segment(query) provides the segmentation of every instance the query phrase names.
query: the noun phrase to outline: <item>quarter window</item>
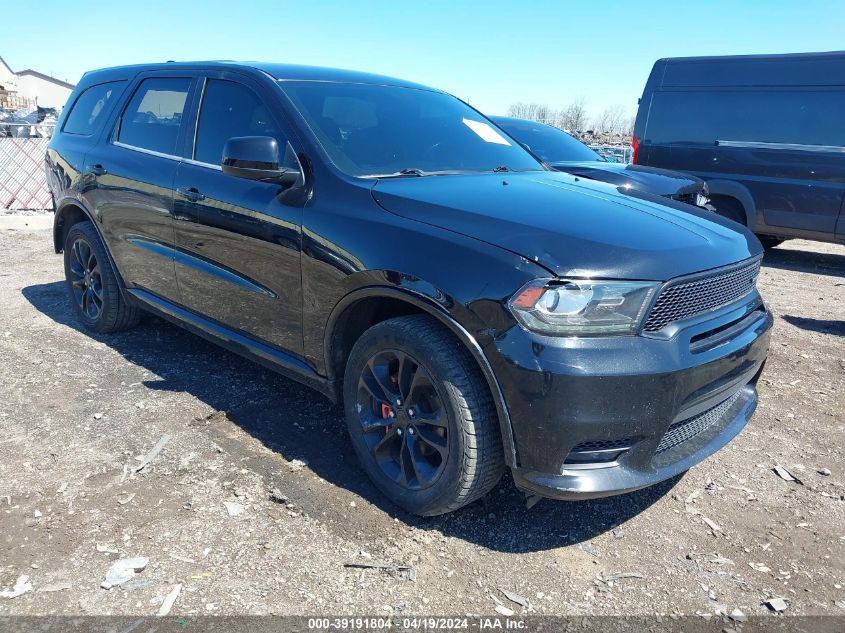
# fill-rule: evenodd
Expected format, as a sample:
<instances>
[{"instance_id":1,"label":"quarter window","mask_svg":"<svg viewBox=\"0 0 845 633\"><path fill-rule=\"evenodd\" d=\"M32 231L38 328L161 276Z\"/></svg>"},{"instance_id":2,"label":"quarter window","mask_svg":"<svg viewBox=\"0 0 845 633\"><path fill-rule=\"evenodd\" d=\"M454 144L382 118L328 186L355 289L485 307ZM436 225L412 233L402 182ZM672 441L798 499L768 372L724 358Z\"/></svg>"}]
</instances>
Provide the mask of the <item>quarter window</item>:
<instances>
[{"instance_id":1,"label":"quarter window","mask_svg":"<svg viewBox=\"0 0 845 633\"><path fill-rule=\"evenodd\" d=\"M71 134L90 136L95 131L99 121L103 119L114 104L113 99L119 92L124 81L118 81L99 84L84 90L76 100L68 116L63 128L63 132Z\"/></svg>"},{"instance_id":2,"label":"quarter window","mask_svg":"<svg viewBox=\"0 0 845 633\"><path fill-rule=\"evenodd\" d=\"M223 80L209 79L206 85L198 125L194 159L200 162L216 165L221 163L224 144L229 138L244 136L270 136L278 141L280 149L286 148L286 139L270 116L268 109L253 91L239 83Z\"/></svg>"},{"instance_id":3,"label":"quarter window","mask_svg":"<svg viewBox=\"0 0 845 633\"><path fill-rule=\"evenodd\" d=\"M118 136L118 142L170 155L177 155L177 144L182 117L192 80L185 78L154 78L143 80L124 111Z\"/></svg>"}]
</instances>

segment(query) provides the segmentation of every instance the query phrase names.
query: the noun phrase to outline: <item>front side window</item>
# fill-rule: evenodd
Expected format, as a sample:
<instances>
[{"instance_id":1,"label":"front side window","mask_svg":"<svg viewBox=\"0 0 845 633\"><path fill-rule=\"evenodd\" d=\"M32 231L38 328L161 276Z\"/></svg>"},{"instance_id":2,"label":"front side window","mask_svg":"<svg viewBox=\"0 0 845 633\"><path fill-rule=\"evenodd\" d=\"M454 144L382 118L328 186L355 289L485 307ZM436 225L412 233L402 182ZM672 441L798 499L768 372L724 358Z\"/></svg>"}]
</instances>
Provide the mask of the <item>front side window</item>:
<instances>
[{"instance_id":1,"label":"front side window","mask_svg":"<svg viewBox=\"0 0 845 633\"><path fill-rule=\"evenodd\" d=\"M270 136L277 140L281 149L286 147L286 139L271 117L267 108L255 93L244 85L232 81L209 79L205 88L198 125L194 159L200 162L216 165L220 165L225 142L231 137L254 136Z\"/></svg>"},{"instance_id":2,"label":"front side window","mask_svg":"<svg viewBox=\"0 0 845 633\"><path fill-rule=\"evenodd\" d=\"M348 175L364 177L371 176L420 175L455 172L471 172L543 170L542 165L523 148L504 135L475 110L450 95L430 90L384 85L313 81L281 81L280 85L302 115L334 164Z\"/></svg>"},{"instance_id":3,"label":"front side window","mask_svg":"<svg viewBox=\"0 0 845 633\"><path fill-rule=\"evenodd\" d=\"M180 126L192 80L188 78L153 78L145 80L141 83L124 111L117 139L121 143L170 155L176 155Z\"/></svg>"},{"instance_id":4,"label":"front side window","mask_svg":"<svg viewBox=\"0 0 845 633\"><path fill-rule=\"evenodd\" d=\"M90 136L97 128L98 122L105 118L108 112L112 108L114 103L113 98L121 91L123 81L116 81L96 85L84 90L74 103L63 128L63 132L73 134Z\"/></svg>"}]
</instances>

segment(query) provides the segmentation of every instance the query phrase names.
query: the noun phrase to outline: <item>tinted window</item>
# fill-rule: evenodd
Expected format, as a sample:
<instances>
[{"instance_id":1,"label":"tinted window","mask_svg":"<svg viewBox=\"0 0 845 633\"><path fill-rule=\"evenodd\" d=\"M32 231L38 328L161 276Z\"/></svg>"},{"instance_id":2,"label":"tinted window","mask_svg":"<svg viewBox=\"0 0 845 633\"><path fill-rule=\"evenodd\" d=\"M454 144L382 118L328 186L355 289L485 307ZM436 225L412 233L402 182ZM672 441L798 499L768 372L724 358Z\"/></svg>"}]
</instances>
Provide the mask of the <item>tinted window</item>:
<instances>
[{"instance_id":1,"label":"tinted window","mask_svg":"<svg viewBox=\"0 0 845 633\"><path fill-rule=\"evenodd\" d=\"M229 138L241 136L270 136L276 138L281 149L285 148L286 140L270 116L268 110L255 93L243 85L234 82L212 79L207 82L200 114L196 145L194 155L195 160L216 165L221 163L224 144Z\"/></svg>"},{"instance_id":2,"label":"tinted window","mask_svg":"<svg viewBox=\"0 0 845 633\"><path fill-rule=\"evenodd\" d=\"M488 171L505 166L514 170L539 170L543 168L529 153L506 137L474 110L454 97L434 91L393 86L329 82L283 81L281 87L289 95L336 166L348 174L362 176L393 174L406 169L418 169L424 172L463 171Z\"/></svg>"},{"instance_id":3,"label":"tinted window","mask_svg":"<svg viewBox=\"0 0 845 633\"><path fill-rule=\"evenodd\" d=\"M90 135L95 131L97 124L103 120L114 103L113 98L121 91L123 81L105 83L93 86L82 92L73 105L62 130L69 134Z\"/></svg>"},{"instance_id":4,"label":"tinted window","mask_svg":"<svg viewBox=\"0 0 845 633\"><path fill-rule=\"evenodd\" d=\"M747 91L725 90L721 91L658 92L654 93L645 136L646 140L656 143L703 143L712 145L716 140L784 143L845 146L845 125L842 121L842 114L845 110L845 90L769 90Z\"/></svg>"},{"instance_id":5,"label":"tinted window","mask_svg":"<svg viewBox=\"0 0 845 633\"><path fill-rule=\"evenodd\" d=\"M548 163L575 161L605 161L602 157L581 142L562 130L542 123L512 119L493 118L494 121L515 139L527 147L535 154Z\"/></svg>"},{"instance_id":6,"label":"tinted window","mask_svg":"<svg viewBox=\"0 0 845 633\"><path fill-rule=\"evenodd\" d=\"M177 143L181 120L191 82L189 78L156 78L143 81L126 107L122 119L118 139L122 143L171 155L177 155Z\"/></svg>"}]
</instances>

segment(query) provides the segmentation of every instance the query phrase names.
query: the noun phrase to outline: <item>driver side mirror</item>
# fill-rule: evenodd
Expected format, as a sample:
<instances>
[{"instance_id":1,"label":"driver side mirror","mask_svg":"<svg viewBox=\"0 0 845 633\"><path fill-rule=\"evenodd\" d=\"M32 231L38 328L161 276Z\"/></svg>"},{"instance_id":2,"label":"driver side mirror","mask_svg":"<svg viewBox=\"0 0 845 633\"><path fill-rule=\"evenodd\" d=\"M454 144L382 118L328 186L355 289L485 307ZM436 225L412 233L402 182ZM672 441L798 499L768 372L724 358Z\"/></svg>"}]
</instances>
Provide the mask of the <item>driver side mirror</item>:
<instances>
[{"instance_id":1,"label":"driver side mirror","mask_svg":"<svg viewBox=\"0 0 845 633\"><path fill-rule=\"evenodd\" d=\"M245 137L233 137L227 140L224 146L221 166L223 173L236 177L259 181L276 183L285 186L292 186L300 176L300 171L281 165L279 146L276 139L268 136L247 136Z\"/></svg>"}]
</instances>

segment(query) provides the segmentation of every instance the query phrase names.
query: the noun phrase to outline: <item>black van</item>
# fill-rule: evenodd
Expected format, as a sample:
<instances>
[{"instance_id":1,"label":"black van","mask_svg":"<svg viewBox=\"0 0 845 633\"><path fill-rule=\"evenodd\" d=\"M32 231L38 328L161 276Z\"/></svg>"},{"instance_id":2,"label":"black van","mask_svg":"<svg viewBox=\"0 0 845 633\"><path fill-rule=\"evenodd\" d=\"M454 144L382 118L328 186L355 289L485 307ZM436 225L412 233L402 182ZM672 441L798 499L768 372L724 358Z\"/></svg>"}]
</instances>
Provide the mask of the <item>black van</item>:
<instances>
[{"instance_id":1,"label":"black van","mask_svg":"<svg viewBox=\"0 0 845 633\"><path fill-rule=\"evenodd\" d=\"M845 214L842 210L845 184L845 52L822 53L661 59L655 63L640 102L633 136L634 163L689 172L707 181L713 204L719 213L751 228L768 248L793 237L845 243Z\"/></svg>"}]
</instances>

